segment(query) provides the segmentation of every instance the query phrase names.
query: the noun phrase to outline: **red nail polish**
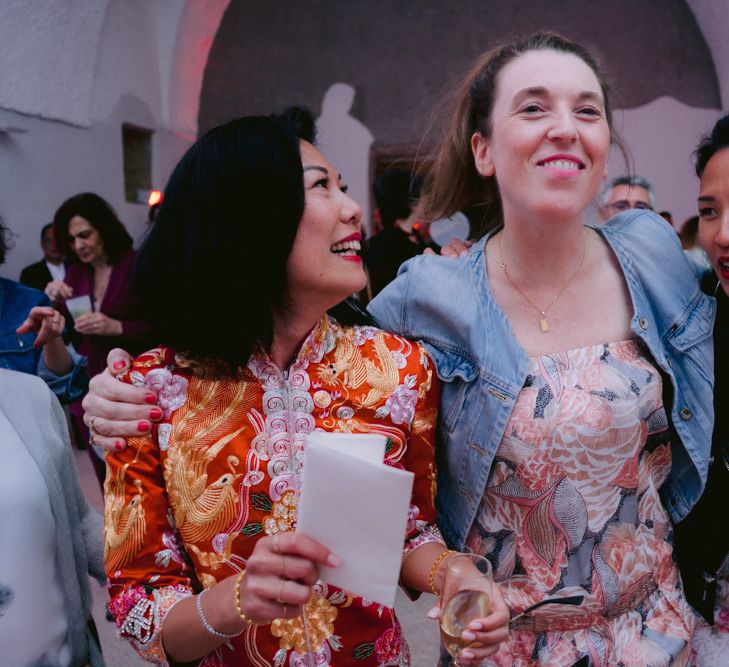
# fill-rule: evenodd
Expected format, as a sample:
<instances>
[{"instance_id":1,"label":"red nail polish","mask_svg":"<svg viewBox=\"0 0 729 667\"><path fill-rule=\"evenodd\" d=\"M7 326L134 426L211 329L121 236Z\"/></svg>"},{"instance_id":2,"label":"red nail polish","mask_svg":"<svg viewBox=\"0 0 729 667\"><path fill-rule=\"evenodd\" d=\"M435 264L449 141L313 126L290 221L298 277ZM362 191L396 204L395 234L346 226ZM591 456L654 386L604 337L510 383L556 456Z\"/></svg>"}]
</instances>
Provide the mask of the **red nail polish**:
<instances>
[{"instance_id":1,"label":"red nail polish","mask_svg":"<svg viewBox=\"0 0 729 667\"><path fill-rule=\"evenodd\" d=\"M124 443L120 441L116 441L115 444L115 448L117 451L121 451L124 447Z\"/></svg>"},{"instance_id":2,"label":"red nail polish","mask_svg":"<svg viewBox=\"0 0 729 667\"><path fill-rule=\"evenodd\" d=\"M124 367L125 366L125 362L120 360L115 362L114 361L113 368L116 370L118 370Z\"/></svg>"},{"instance_id":3,"label":"red nail polish","mask_svg":"<svg viewBox=\"0 0 729 667\"><path fill-rule=\"evenodd\" d=\"M161 419L163 413L162 412L159 408L152 408L150 411L149 416L150 414L150 419L155 420Z\"/></svg>"},{"instance_id":4,"label":"red nail polish","mask_svg":"<svg viewBox=\"0 0 729 667\"><path fill-rule=\"evenodd\" d=\"M147 404L155 404L157 403L157 399L156 395L152 394L146 394L144 400Z\"/></svg>"},{"instance_id":5,"label":"red nail polish","mask_svg":"<svg viewBox=\"0 0 729 667\"><path fill-rule=\"evenodd\" d=\"M139 421L137 427L138 431L144 433L144 432L148 432L150 429L150 425L145 421Z\"/></svg>"}]
</instances>

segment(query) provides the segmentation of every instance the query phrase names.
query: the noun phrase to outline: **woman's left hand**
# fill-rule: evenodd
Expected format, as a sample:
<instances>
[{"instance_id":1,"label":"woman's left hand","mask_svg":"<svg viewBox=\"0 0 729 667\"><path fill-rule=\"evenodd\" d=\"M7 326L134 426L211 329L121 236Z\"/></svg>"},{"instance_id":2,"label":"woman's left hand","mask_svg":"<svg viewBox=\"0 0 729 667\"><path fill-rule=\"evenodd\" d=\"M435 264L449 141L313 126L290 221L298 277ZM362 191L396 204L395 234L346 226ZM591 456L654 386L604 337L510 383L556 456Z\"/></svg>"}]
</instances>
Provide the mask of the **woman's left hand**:
<instances>
[{"instance_id":1,"label":"woman's left hand","mask_svg":"<svg viewBox=\"0 0 729 667\"><path fill-rule=\"evenodd\" d=\"M60 336L64 330L65 322L63 315L51 307L43 306L36 306L30 310L26 319L16 331L16 333L21 334L34 331L38 334L33 345L35 348L42 346Z\"/></svg>"},{"instance_id":2,"label":"woman's left hand","mask_svg":"<svg viewBox=\"0 0 729 667\"><path fill-rule=\"evenodd\" d=\"M501 643L509 639L509 624L510 616L508 608L503 599L499 585L495 581L492 585L491 606L491 613L485 617L471 621L461 636L468 644L464 646L459 655L459 664L466 666L478 666L487 658L497 652ZM440 615L440 608L437 604L427 615L433 619L438 619Z\"/></svg>"},{"instance_id":3,"label":"woman's left hand","mask_svg":"<svg viewBox=\"0 0 729 667\"><path fill-rule=\"evenodd\" d=\"M77 332L86 335L115 336L122 335L122 326L120 321L99 312L94 312L81 315L75 320L74 327Z\"/></svg>"}]
</instances>

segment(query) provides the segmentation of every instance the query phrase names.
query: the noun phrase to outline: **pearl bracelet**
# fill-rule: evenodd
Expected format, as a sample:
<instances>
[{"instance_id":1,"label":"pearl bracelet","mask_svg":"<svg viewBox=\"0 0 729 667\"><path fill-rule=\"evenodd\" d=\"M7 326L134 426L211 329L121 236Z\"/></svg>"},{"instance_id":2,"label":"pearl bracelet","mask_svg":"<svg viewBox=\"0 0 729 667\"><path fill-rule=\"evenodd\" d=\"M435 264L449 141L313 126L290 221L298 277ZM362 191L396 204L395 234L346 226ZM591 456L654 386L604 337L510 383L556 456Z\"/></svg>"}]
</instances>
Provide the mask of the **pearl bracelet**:
<instances>
[{"instance_id":1,"label":"pearl bracelet","mask_svg":"<svg viewBox=\"0 0 729 667\"><path fill-rule=\"evenodd\" d=\"M238 632L234 633L224 633L217 630L209 623L204 613L201 602L203 595L208 591L202 590L199 595L196 596L196 608L202 625L207 632L212 635L222 639L231 639L240 636L245 628Z\"/></svg>"}]
</instances>

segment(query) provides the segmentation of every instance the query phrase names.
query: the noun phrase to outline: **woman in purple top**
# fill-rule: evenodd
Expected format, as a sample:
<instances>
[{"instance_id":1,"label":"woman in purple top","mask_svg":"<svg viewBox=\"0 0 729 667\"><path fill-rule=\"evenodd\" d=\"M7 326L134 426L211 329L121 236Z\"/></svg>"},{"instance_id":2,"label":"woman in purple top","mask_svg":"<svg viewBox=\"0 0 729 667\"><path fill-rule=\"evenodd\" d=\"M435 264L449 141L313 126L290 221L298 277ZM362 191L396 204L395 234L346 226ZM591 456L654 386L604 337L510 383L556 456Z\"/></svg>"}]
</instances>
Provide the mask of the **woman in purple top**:
<instances>
[{"instance_id":1,"label":"woman in purple top","mask_svg":"<svg viewBox=\"0 0 729 667\"><path fill-rule=\"evenodd\" d=\"M107 352L116 347L124 347L139 353L148 347L146 338L149 328L148 324L139 318L137 304L132 294L133 270L136 254L132 247L132 239L110 205L101 197L92 193L83 193L66 200L55 213L53 224L55 237L68 263L64 281L52 281L46 287L46 293L55 304L60 307L68 322L73 322L70 338L77 350L88 359L88 374L90 378L104 370ZM65 300L86 295L90 299L91 311L72 318ZM78 401L70 406L77 430L84 440L89 440L89 433L83 421L83 409ZM92 453L91 457L97 477L102 484L105 473L103 461Z\"/></svg>"},{"instance_id":2,"label":"woman in purple top","mask_svg":"<svg viewBox=\"0 0 729 667\"><path fill-rule=\"evenodd\" d=\"M131 238L111 207L105 200L92 192L74 196L63 203L54 216L54 234L69 264L64 281L53 281L47 285L46 292L53 302L60 305L66 299L86 295L90 298L92 312L78 316L73 323L76 336L72 336L79 352L88 358L88 370L91 377L104 370L107 353L114 347L128 345L133 349L142 350L148 329L147 323L139 319L135 301L132 295L132 275L135 257Z\"/></svg>"}]
</instances>

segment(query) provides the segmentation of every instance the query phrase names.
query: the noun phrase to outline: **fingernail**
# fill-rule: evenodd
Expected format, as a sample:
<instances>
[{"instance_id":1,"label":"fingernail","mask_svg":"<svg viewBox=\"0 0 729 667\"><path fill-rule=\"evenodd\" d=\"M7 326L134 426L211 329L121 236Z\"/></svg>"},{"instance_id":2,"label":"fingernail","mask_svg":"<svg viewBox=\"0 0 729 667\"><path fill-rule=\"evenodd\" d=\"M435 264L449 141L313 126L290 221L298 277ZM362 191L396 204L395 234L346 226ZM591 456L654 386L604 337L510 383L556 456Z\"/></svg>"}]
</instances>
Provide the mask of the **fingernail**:
<instances>
[{"instance_id":1,"label":"fingernail","mask_svg":"<svg viewBox=\"0 0 729 667\"><path fill-rule=\"evenodd\" d=\"M114 362L113 367L116 370L118 370L122 368L126 365L124 361L119 360L119 361Z\"/></svg>"},{"instance_id":2,"label":"fingernail","mask_svg":"<svg viewBox=\"0 0 729 667\"><path fill-rule=\"evenodd\" d=\"M138 424L137 428L139 432L147 432L150 430L150 426L148 422L144 421L139 421Z\"/></svg>"},{"instance_id":3,"label":"fingernail","mask_svg":"<svg viewBox=\"0 0 729 667\"><path fill-rule=\"evenodd\" d=\"M334 554L330 553L327 559L327 564L331 567L336 567L340 565L341 563L341 558L338 556Z\"/></svg>"},{"instance_id":4,"label":"fingernail","mask_svg":"<svg viewBox=\"0 0 729 667\"><path fill-rule=\"evenodd\" d=\"M460 653L461 657L467 660L473 659L474 655L471 651L464 650Z\"/></svg>"},{"instance_id":5,"label":"fingernail","mask_svg":"<svg viewBox=\"0 0 729 667\"><path fill-rule=\"evenodd\" d=\"M149 404L155 404L157 403L157 399L156 395L152 394L148 394L144 396L144 401Z\"/></svg>"},{"instance_id":6,"label":"fingernail","mask_svg":"<svg viewBox=\"0 0 729 667\"><path fill-rule=\"evenodd\" d=\"M436 619L439 617L438 608L436 607L432 607L427 613L427 617L432 619Z\"/></svg>"},{"instance_id":7,"label":"fingernail","mask_svg":"<svg viewBox=\"0 0 729 667\"><path fill-rule=\"evenodd\" d=\"M116 441L114 446L117 451L122 451L120 450L124 449L124 443L121 441Z\"/></svg>"},{"instance_id":8,"label":"fingernail","mask_svg":"<svg viewBox=\"0 0 729 667\"><path fill-rule=\"evenodd\" d=\"M472 632L471 632L467 630L462 633L461 637L466 640L468 641L472 641L476 639L476 635Z\"/></svg>"},{"instance_id":9,"label":"fingernail","mask_svg":"<svg viewBox=\"0 0 729 667\"><path fill-rule=\"evenodd\" d=\"M150 419L155 420L161 419L163 413L160 409L155 407L151 409L149 413L150 417Z\"/></svg>"},{"instance_id":10,"label":"fingernail","mask_svg":"<svg viewBox=\"0 0 729 667\"><path fill-rule=\"evenodd\" d=\"M477 622L472 622L466 627L471 630L475 630L477 631L482 629L481 623Z\"/></svg>"},{"instance_id":11,"label":"fingernail","mask_svg":"<svg viewBox=\"0 0 729 667\"><path fill-rule=\"evenodd\" d=\"M38 342L38 341L34 341L34 342L32 347L36 349L41 346L40 345Z\"/></svg>"}]
</instances>

